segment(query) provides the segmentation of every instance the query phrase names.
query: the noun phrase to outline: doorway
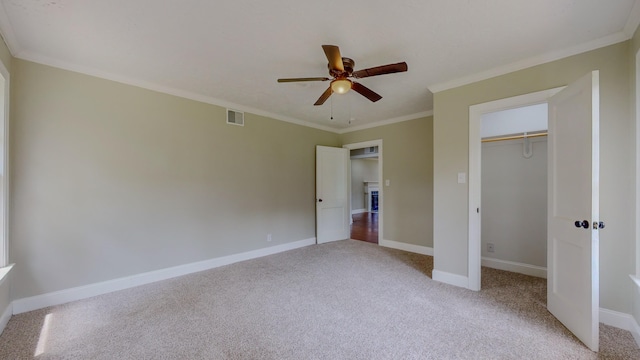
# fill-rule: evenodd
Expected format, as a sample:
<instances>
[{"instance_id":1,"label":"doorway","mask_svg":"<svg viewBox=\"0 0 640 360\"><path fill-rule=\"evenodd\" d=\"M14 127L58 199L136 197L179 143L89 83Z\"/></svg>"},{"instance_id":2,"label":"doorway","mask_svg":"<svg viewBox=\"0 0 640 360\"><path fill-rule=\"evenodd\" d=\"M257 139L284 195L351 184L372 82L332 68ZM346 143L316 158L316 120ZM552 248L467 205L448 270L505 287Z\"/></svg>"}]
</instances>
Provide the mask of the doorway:
<instances>
[{"instance_id":1,"label":"doorway","mask_svg":"<svg viewBox=\"0 0 640 360\"><path fill-rule=\"evenodd\" d=\"M547 268L547 309L589 348L598 352L599 296L599 230L604 228L604 222L600 221L599 206L599 166L600 88L599 71L595 69L563 88L549 90L471 106L469 114L469 239L468 288L477 291L481 286L480 253L481 206L480 171L481 161L480 120L483 114L501 110L512 109L523 105L548 104L548 140L547 233Z\"/></svg>"},{"instance_id":2,"label":"doorway","mask_svg":"<svg viewBox=\"0 0 640 360\"><path fill-rule=\"evenodd\" d=\"M543 103L483 114L481 118L481 190L482 210L480 214L481 222L481 265L487 267L539 277L546 278L547 246L547 136L548 104Z\"/></svg>"},{"instance_id":3,"label":"doorway","mask_svg":"<svg viewBox=\"0 0 640 360\"><path fill-rule=\"evenodd\" d=\"M468 234L469 244L468 269L468 289L479 291L481 287L481 259L482 253L481 230L481 158L482 154L481 129L482 116L485 114L533 105L546 104L551 97L561 91L565 87L561 87L533 93L471 106L469 110L469 200Z\"/></svg>"},{"instance_id":4,"label":"doorway","mask_svg":"<svg viewBox=\"0 0 640 360\"><path fill-rule=\"evenodd\" d=\"M345 145L343 147L350 151L349 181L350 225L350 238L377 244L382 233L383 202L382 175L382 139Z\"/></svg>"}]
</instances>

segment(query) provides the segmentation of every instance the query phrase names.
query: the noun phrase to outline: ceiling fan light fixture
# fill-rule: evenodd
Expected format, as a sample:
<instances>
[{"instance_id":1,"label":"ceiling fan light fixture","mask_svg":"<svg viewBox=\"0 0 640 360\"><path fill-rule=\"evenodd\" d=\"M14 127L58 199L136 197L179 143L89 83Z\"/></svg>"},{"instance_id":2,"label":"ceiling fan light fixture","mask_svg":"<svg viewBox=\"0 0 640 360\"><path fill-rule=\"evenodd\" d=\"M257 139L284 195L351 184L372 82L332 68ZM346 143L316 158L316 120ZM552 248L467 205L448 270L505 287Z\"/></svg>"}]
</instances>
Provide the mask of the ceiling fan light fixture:
<instances>
[{"instance_id":1,"label":"ceiling fan light fixture","mask_svg":"<svg viewBox=\"0 0 640 360\"><path fill-rule=\"evenodd\" d=\"M348 92L351 88L352 87L352 83L350 80L346 79L336 79L331 82L331 88L334 93L340 94L344 94Z\"/></svg>"}]
</instances>

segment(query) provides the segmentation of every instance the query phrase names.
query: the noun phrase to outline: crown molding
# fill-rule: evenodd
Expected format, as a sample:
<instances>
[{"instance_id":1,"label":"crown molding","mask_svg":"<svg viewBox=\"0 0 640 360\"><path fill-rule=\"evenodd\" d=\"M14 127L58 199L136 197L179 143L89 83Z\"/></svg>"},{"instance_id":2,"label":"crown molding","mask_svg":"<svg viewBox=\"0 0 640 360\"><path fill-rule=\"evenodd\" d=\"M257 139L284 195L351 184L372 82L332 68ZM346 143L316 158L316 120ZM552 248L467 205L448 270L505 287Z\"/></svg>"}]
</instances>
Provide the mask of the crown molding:
<instances>
[{"instance_id":1,"label":"crown molding","mask_svg":"<svg viewBox=\"0 0 640 360\"><path fill-rule=\"evenodd\" d=\"M4 40L11 54L15 57L20 51L19 43L16 38L5 8L4 2L0 1L0 35Z\"/></svg>"},{"instance_id":2,"label":"crown molding","mask_svg":"<svg viewBox=\"0 0 640 360\"><path fill-rule=\"evenodd\" d=\"M335 133L338 133L338 129L273 113L211 97L192 92L165 86L150 82L111 73L88 67L84 67L71 63L39 55L28 51L24 51L20 46L16 38L5 8L3 2L0 1L0 35L4 40L11 54L16 58L83 74L142 88L166 94L223 107L229 108L290 123Z\"/></svg>"},{"instance_id":3,"label":"crown molding","mask_svg":"<svg viewBox=\"0 0 640 360\"><path fill-rule=\"evenodd\" d=\"M303 126L309 127L330 132L337 133L338 129L293 118L255 108L192 92L166 86L155 83L115 74L54 59L28 52L21 52L16 57L24 60L91 76L158 92L200 102L245 112Z\"/></svg>"},{"instance_id":4,"label":"crown molding","mask_svg":"<svg viewBox=\"0 0 640 360\"><path fill-rule=\"evenodd\" d=\"M449 81L431 85L427 87L432 93L436 93L477 82L502 75L565 58L628 40L629 38L625 32L621 31L620 32L604 37L568 48L551 52L494 68L481 72Z\"/></svg>"},{"instance_id":5,"label":"crown molding","mask_svg":"<svg viewBox=\"0 0 640 360\"><path fill-rule=\"evenodd\" d=\"M360 125L342 129L338 131L338 134L343 134L356 131L397 123L426 117L433 116L433 110L412 114L390 119L367 124Z\"/></svg>"},{"instance_id":6,"label":"crown molding","mask_svg":"<svg viewBox=\"0 0 640 360\"><path fill-rule=\"evenodd\" d=\"M271 118L277 120L330 132L340 134L377 127L434 115L432 110L381 121L342 129L293 118L207 96L193 92L183 90L129 77L115 74L54 59L26 51L21 48L9 20L4 4L0 0L0 35L4 40L9 50L14 57L62 69L163 93L196 101L233 109ZM427 88L433 93L439 92L473 83L564 58L618 43L632 38L640 23L640 0L636 0L633 6L623 30L611 35L562 50L551 52L487 70L482 72L444 82L431 85Z\"/></svg>"},{"instance_id":7,"label":"crown molding","mask_svg":"<svg viewBox=\"0 0 640 360\"><path fill-rule=\"evenodd\" d=\"M624 33L629 39L632 38L640 24L640 0L636 0L627 20L627 21L623 30Z\"/></svg>"},{"instance_id":8,"label":"crown molding","mask_svg":"<svg viewBox=\"0 0 640 360\"><path fill-rule=\"evenodd\" d=\"M85 67L27 52L20 52L17 58L28 61L65 70L87 75L116 82L162 93L187 99L218 106L267 117L277 120L339 134L361 130L406 121L434 115L432 110L403 116L373 123L360 125L342 129L335 128L310 122L288 117L259 109L207 96L192 92L165 86L154 83L106 72L92 68Z\"/></svg>"}]
</instances>

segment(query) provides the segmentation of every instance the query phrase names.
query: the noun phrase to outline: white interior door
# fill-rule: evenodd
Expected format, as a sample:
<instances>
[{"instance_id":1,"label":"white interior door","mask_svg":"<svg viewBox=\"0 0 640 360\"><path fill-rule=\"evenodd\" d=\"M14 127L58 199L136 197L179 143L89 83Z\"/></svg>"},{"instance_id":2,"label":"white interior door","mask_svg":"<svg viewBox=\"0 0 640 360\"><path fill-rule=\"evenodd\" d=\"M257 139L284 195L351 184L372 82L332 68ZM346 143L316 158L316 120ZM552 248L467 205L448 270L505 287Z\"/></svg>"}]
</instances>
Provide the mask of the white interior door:
<instances>
[{"instance_id":1,"label":"white interior door","mask_svg":"<svg viewBox=\"0 0 640 360\"><path fill-rule=\"evenodd\" d=\"M350 234L350 213L348 197L349 149L320 146L316 146L316 236L318 244L339 240L349 239Z\"/></svg>"},{"instance_id":2,"label":"white interior door","mask_svg":"<svg viewBox=\"0 0 640 360\"><path fill-rule=\"evenodd\" d=\"M599 71L594 71L573 83L549 100L548 176L548 275L547 304L548 310L593 351L599 351L599 236L598 232L599 210Z\"/></svg>"}]
</instances>

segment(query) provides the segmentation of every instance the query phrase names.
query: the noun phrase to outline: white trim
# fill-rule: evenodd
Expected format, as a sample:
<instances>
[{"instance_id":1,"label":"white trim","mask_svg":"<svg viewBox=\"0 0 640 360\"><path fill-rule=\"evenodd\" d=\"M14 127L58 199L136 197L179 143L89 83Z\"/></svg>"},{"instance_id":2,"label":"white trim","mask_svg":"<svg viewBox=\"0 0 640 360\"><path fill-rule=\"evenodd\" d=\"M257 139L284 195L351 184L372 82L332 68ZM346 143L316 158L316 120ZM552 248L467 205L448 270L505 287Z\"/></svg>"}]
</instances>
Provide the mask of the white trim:
<instances>
[{"instance_id":1,"label":"white trim","mask_svg":"<svg viewBox=\"0 0 640 360\"><path fill-rule=\"evenodd\" d=\"M607 309L603 308L599 308L599 319L600 323L618 328L629 331L635 339L636 343L640 346L640 327L637 322L633 316L629 314Z\"/></svg>"},{"instance_id":2,"label":"white trim","mask_svg":"<svg viewBox=\"0 0 640 360\"><path fill-rule=\"evenodd\" d=\"M120 75L53 59L28 52L20 52L15 57L29 61L66 70L113 81L137 87L183 98L226 108L235 109L242 112L249 113L299 125L335 133L338 133L338 129L285 116L231 102L193 92L170 87L147 81Z\"/></svg>"},{"instance_id":3,"label":"white trim","mask_svg":"<svg viewBox=\"0 0 640 360\"><path fill-rule=\"evenodd\" d=\"M635 340L637 345L640 347L640 326L636 320L632 315L630 320L631 324L631 329L629 329Z\"/></svg>"},{"instance_id":4,"label":"white trim","mask_svg":"<svg viewBox=\"0 0 640 360\"><path fill-rule=\"evenodd\" d=\"M9 137L10 131L10 74L8 70L0 60L0 73L4 79L4 124L3 159L3 180L2 189L3 199L1 204L0 214L3 218L3 226L0 230L0 266L6 266L9 262L9 206L10 194L9 190L10 176L10 168L9 164L10 160L9 153L10 141Z\"/></svg>"},{"instance_id":5,"label":"white trim","mask_svg":"<svg viewBox=\"0 0 640 360\"><path fill-rule=\"evenodd\" d=\"M601 323L618 328L625 330L631 330L631 324L630 320L635 321L631 315L629 314L607 309L603 308L599 308L599 319Z\"/></svg>"},{"instance_id":6,"label":"white trim","mask_svg":"<svg viewBox=\"0 0 640 360\"><path fill-rule=\"evenodd\" d=\"M438 281L443 283L460 287L464 288L468 288L469 282L468 277L456 274L445 272L438 270L434 269L432 273L432 278L434 281Z\"/></svg>"},{"instance_id":7,"label":"white trim","mask_svg":"<svg viewBox=\"0 0 640 360\"><path fill-rule=\"evenodd\" d=\"M383 164L383 139L377 139L373 140L356 143L346 144L342 147L351 150L377 146L378 148L378 181L380 185L378 191L378 230L380 239L384 236L384 207ZM348 180L349 185L348 187L349 191L348 198L350 202L351 198L351 169L349 168Z\"/></svg>"},{"instance_id":8,"label":"white trim","mask_svg":"<svg viewBox=\"0 0 640 360\"><path fill-rule=\"evenodd\" d=\"M481 265L485 267L501 270L513 272L536 277L543 278L547 279L547 268L539 266L516 262L486 257L482 257Z\"/></svg>"},{"instance_id":9,"label":"white trim","mask_svg":"<svg viewBox=\"0 0 640 360\"><path fill-rule=\"evenodd\" d=\"M632 333L637 344L640 346L640 327L636 320L632 315L631 318L631 323L629 331ZM640 278L634 275L629 275L633 282L634 287L638 289L633 289L638 293L640 293ZM602 321L602 311L600 315L601 323Z\"/></svg>"},{"instance_id":10,"label":"white trim","mask_svg":"<svg viewBox=\"0 0 640 360\"><path fill-rule=\"evenodd\" d=\"M351 213L352 215L357 214L359 214L367 212L367 210L363 208L361 209L355 209L351 211Z\"/></svg>"},{"instance_id":11,"label":"white trim","mask_svg":"<svg viewBox=\"0 0 640 360\"><path fill-rule=\"evenodd\" d=\"M469 289L478 291L481 287L481 233L481 196L481 143L480 128L482 114L548 102L546 100L560 91L565 87L560 87L536 92L469 106L469 148L468 201L468 269Z\"/></svg>"},{"instance_id":12,"label":"white trim","mask_svg":"<svg viewBox=\"0 0 640 360\"><path fill-rule=\"evenodd\" d=\"M3 332L11 317L13 313L13 303L9 303L7 307L4 311L0 317L0 335Z\"/></svg>"},{"instance_id":13,"label":"white trim","mask_svg":"<svg viewBox=\"0 0 640 360\"><path fill-rule=\"evenodd\" d=\"M18 314L34 310L78 300L138 286L210 269L235 263L312 245L316 243L315 237L270 247L255 250L172 267L111 280L39 295L15 300L13 302L13 313Z\"/></svg>"},{"instance_id":14,"label":"white trim","mask_svg":"<svg viewBox=\"0 0 640 360\"><path fill-rule=\"evenodd\" d=\"M0 268L0 287L8 277L8 275L15 264L10 264L10 265Z\"/></svg>"},{"instance_id":15,"label":"white trim","mask_svg":"<svg viewBox=\"0 0 640 360\"><path fill-rule=\"evenodd\" d=\"M343 129L337 131L338 134L343 134L356 131L388 125L417 119L426 117L433 116L433 110L429 110L423 112L412 114L390 119L367 124L360 125L347 128Z\"/></svg>"},{"instance_id":16,"label":"white trim","mask_svg":"<svg viewBox=\"0 0 640 360\"><path fill-rule=\"evenodd\" d=\"M481 72L449 81L428 86L428 89L433 93L439 92L466 85L517 71L539 65L547 63L565 58L628 40L629 38L622 30L620 32L578 45L536 56L509 64L497 67Z\"/></svg>"},{"instance_id":17,"label":"white trim","mask_svg":"<svg viewBox=\"0 0 640 360\"><path fill-rule=\"evenodd\" d=\"M7 14L8 14L5 8L4 3L0 1L0 29L1 35L5 42L10 52L13 56L21 51L19 45Z\"/></svg>"},{"instance_id":18,"label":"white trim","mask_svg":"<svg viewBox=\"0 0 640 360\"><path fill-rule=\"evenodd\" d=\"M170 87L155 83L116 74L53 59L33 53L20 51L14 56L16 57L25 60L62 69L117 82L182 98L236 110L242 112L268 117L273 119L330 132L340 134L402 122L416 119L433 115L433 111L431 110L367 124L341 129L293 118L251 107L204 95L193 92Z\"/></svg>"},{"instance_id":19,"label":"white trim","mask_svg":"<svg viewBox=\"0 0 640 360\"><path fill-rule=\"evenodd\" d=\"M636 0L630 13L624 28L623 31L629 39L632 38L635 32L640 24L640 1Z\"/></svg>"},{"instance_id":20,"label":"white trim","mask_svg":"<svg viewBox=\"0 0 640 360\"><path fill-rule=\"evenodd\" d=\"M385 247L392 248L414 253L425 255L433 256L433 248L425 246L405 243L389 240L382 239L379 241L379 245Z\"/></svg>"},{"instance_id":21,"label":"white trim","mask_svg":"<svg viewBox=\"0 0 640 360\"><path fill-rule=\"evenodd\" d=\"M635 99L633 99L635 103L635 117L636 137L635 142L636 148L635 157L636 155L635 164L636 168L635 189L636 194L635 195L635 229L636 247L635 262L636 266L635 271L636 276L640 276L640 50L637 51L635 58L636 63L635 66Z\"/></svg>"},{"instance_id":22,"label":"white trim","mask_svg":"<svg viewBox=\"0 0 640 360\"><path fill-rule=\"evenodd\" d=\"M476 291L481 290L481 240L480 236L481 232L481 217L480 213L481 207L481 120L480 105L469 107L469 124L468 187L468 265L469 289Z\"/></svg>"}]
</instances>

